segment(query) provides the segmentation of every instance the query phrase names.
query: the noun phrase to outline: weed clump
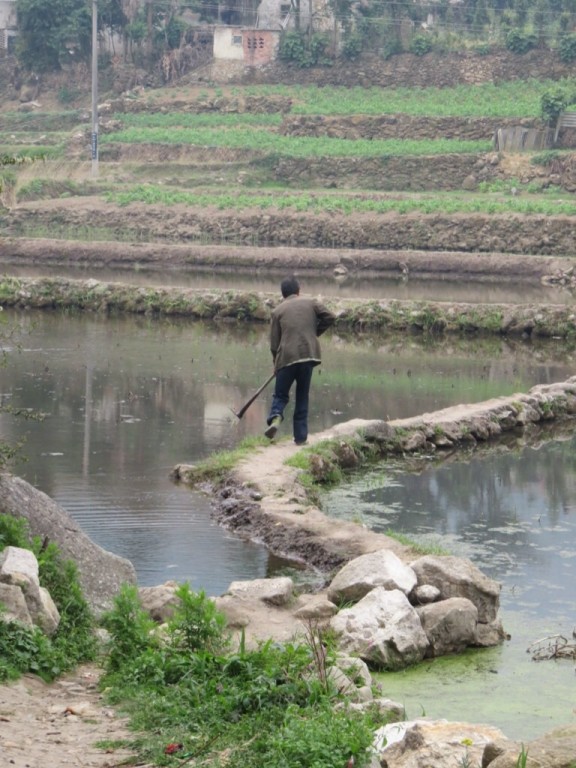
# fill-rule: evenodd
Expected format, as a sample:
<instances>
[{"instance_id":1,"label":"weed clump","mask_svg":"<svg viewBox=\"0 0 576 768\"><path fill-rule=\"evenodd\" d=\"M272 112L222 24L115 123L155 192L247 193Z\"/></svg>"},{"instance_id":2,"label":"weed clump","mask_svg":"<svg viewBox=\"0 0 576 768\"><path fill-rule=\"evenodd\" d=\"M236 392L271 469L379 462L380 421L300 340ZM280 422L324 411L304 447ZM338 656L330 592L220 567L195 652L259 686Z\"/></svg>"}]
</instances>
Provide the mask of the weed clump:
<instances>
[{"instance_id":1,"label":"weed clump","mask_svg":"<svg viewBox=\"0 0 576 768\"><path fill-rule=\"evenodd\" d=\"M178 758L201 760L204 766L241 765L246 768L293 766L304 768L329 768L345 764L353 756L357 766L366 766L378 715L351 710L326 673L336 654L331 640L316 627L303 643L278 644L268 641L250 649L242 636L238 649L233 649L223 618L210 598L184 584L176 590L178 605L165 626L153 630L138 600L137 589L126 586L118 597L114 607L103 619L110 634L110 647L103 684L113 702L127 710L138 733L133 744L145 761L167 765L166 745L178 745Z\"/></svg>"}]
</instances>

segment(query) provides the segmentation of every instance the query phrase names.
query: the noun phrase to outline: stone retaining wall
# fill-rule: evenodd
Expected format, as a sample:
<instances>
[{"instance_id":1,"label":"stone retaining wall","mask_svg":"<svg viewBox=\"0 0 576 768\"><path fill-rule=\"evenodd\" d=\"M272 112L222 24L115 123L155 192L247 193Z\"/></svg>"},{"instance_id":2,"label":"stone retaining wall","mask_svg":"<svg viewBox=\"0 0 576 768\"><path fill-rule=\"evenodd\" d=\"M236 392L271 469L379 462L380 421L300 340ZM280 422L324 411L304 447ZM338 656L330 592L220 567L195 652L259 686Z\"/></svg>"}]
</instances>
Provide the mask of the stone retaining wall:
<instances>
[{"instance_id":1,"label":"stone retaining wall","mask_svg":"<svg viewBox=\"0 0 576 768\"><path fill-rule=\"evenodd\" d=\"M507 50L498 50L485 56L470 50L440 54L432 52L423 56L407 53L384 59L374 54L368 54L353 62L339 61L337 66L320 67L305 69L278 61L260 68L237 65L230 66L225 62L212 62L209 69L189 76L189 81L255 84L272 84L337 85L349 87L367 87L376 86L384 88L417 87L432 87L443 88L463 84L495 83L520 79L547 79L556 80L573 77L573 64L561 62L556 51L539 48L521 55L515 54Z\"/></svg>"},{"instance_id":2,"label":"stone retaining wall","mask_svg":"<svg viewBox=\"0 0 576 768\"><path fill-rule=\"evenodd\" d=\"M281 299L275 294L253 293L131 286L113 283L102 283L95 280L72 280L61 278L15 278L5 276L0 283L0 305L23 308L48 309L70 308L102 312L122 312L184 316L191 318L245 322L269 322L272 310ZM345 299L325 299L326 303L336 315L338 328L353 330L377 330L465 334L480 333L529 338L573 338L576 334L576 315L572 307L563 305L536 305L473 304L440 302Z\"/></svg>"},{"instance_id":3,"label":"stone retaining wall","mask_svg":"<svg viewBox=\"0 0 576 768\"><path fill-rule=\"evenodd\" d=\"M227 212L208 210L195 210L183 205L165 206L149 206L138 204L120 208L114 205L99 204L97 209L81 199L77 201L55 201L49 206L27 204L14 209L0 217L6 237L24 235L30 229L45 228L47 234L59 227L68 230L75 228L86 231L93 229L107 229L121 240L182 243L191 242L253 246L288 246L314 248L342 248L428 251L531 254L554 256L572 255L575 251L574 222L570 216L527 216L510 214L494 215L472 214L468 215L396 214L369 214L341 215L267 211Z\"/></svg>"}]
</instances>

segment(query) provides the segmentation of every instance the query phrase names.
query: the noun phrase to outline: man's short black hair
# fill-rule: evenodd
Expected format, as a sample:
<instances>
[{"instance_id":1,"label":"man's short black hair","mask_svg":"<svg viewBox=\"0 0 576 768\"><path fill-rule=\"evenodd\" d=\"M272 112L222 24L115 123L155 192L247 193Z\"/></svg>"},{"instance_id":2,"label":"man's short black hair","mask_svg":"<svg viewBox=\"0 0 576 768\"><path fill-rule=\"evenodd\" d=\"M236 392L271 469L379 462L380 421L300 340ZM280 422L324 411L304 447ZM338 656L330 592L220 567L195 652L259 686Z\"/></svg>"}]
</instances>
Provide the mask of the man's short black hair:
<instances>
[{"instance_id":1,"label":"man's short black hair","mask_svg":"<svg viewBox=\"0 0 576 768\"><path fill-rule=\"evenodd\" d=\"M295 276L291 276L282 280L281 285L281 291L283 298L293 295L298 295L300 291L300 286L298 281Z\"/></svg>"}]
</instances>

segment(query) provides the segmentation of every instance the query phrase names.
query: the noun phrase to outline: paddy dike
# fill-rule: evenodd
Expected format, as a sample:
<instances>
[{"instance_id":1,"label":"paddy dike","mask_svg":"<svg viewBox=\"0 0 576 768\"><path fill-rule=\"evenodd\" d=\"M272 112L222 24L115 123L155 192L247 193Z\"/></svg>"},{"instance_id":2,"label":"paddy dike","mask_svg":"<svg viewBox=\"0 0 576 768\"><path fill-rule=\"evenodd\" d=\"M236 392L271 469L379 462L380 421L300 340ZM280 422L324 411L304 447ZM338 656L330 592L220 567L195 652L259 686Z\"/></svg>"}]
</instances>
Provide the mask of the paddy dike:
<instances>
[{"instance_id":1,"label":"paddy dike","mask_svg":"<svg viewBox=\"0 0 576 768\"><path fill-rule=\"evenodd\" d=\"M72 242L72 247L62 245L70 255L74 248L109 250L115 241L120 252L129 243L161 249L168 244L202 247L220 245L240 249L248 246L262 266L283 266L277 248L292 248L290 264L300 268L315 258L311 250L339 251L339 260L350 258L353 263L366 251L380 251L390 270L390 252L396 255L396 271L403 269L398 263L410 258L409 268L417 269L418 256L409 252L421 252L428 269L442 253L458 256L472 265L484 255L493 256L486 264L493 268L500 259L517 265L516 276L519 280L550 272L544 261L534 274L529 274L534 257L565 257L576 252L573 219L569 216L494 214L400 214L392 212L383 214L359 213L344 215L253 209L225 212L215 207L197 208L181 204L163 206L135 203L124 206L108 203L97 197L78 197L22 203L0 214L0 223L4 236L0 242L2 262L14 258L23 259L26 247L37 252L37 245L18 242L21 237L28 239L31 231L47 237L52 235ZM469 265L462 272L482 272ZM374 264L378 257L372 253L367 256ZM104 246L93 238L103 239L110 241ZM53 241L49 246L51 253L55 247Z\"/></svg>"},{"instance_id":2,"label":"paddy dike","mask_svg":"<svg viewBox=\"0 0 576 768\"><path fill-rule=\"evenodd\" d=\"M83 280L54 277L29 278L4 276L0 282L0 306L28 309L67 309L109 313L129 313L186 317L196 320L269 323L272 310L282 298L277 293L251 292L131 285L124 283L104 283L93 279ZM572 341L576 334L576 316L572 307L567 305L495 304L418 301L401 301L393 299L357 299L329 298L324 301L337 317L335 327L342 333L379 330L442 334L488 334L518 339L550 339Z\"/></svg>"}]
</instances>

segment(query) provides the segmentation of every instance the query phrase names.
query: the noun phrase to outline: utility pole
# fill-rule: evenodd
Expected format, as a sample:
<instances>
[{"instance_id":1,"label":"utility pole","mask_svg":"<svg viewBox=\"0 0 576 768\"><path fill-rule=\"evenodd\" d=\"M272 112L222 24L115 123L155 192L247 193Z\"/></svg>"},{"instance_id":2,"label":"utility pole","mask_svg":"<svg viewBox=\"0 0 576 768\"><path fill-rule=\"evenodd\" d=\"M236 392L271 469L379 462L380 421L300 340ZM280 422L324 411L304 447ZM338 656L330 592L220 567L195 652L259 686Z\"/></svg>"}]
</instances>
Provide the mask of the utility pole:
<instances>
[{"instance_id":1,"label":"utility pole","mask_svg":"<svg viewBox=\"0 0 576 768\"><path fill-rule=\"evenodd\" d=\"M97 12L97 0L92 0L92 119L91 142L92 173L92 177L98 177L98 38L97 29L98 25Z\"/></svg>"}]
</instances>

